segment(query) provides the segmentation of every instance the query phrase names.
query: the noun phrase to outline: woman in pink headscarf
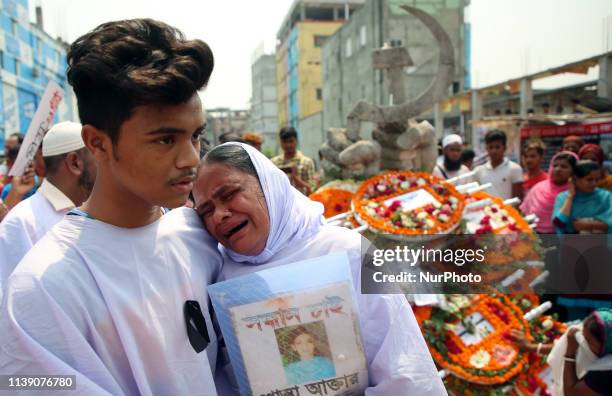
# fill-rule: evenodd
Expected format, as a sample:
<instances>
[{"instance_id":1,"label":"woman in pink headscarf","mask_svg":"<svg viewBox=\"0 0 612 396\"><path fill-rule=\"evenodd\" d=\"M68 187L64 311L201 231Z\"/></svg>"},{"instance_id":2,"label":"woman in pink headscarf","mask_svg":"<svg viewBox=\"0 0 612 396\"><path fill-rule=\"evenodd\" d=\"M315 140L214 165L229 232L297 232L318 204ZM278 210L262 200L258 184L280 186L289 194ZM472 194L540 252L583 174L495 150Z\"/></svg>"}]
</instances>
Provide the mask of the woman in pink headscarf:
<instances>
[{"instance_id":1,"label":"woman in pink headscarf","mask_svg":"<svg viewBox=\"0 0 612 396\"><path fill-rule=\"evenodd\" d=\"M575 153L568 151L563 151L556 154L552 159L549 168L549 175L548 179L537 183L528 193L520 207L521 210L525 215L534 214L540 219L536 229L538 233L549 234L554 234L555 230L552 219L555 200L558 194L569 189L569 180L572 175L572 169L579 157Z\"/></svg>"}]
</instances>

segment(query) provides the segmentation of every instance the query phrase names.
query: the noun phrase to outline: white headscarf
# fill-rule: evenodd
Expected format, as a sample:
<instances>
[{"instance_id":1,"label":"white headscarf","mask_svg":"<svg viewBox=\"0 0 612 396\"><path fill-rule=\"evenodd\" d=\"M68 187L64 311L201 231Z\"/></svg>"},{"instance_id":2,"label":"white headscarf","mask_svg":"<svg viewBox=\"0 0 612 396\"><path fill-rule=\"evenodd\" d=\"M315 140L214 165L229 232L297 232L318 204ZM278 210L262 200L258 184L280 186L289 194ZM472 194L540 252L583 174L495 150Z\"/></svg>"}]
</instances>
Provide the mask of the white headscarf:
<instances>
[{"instance_id":1,"label":"white headscarf","mask_svg":"<svg viewBox=\"0 0 612 396\"><path fill-rule=\"evenodd\" d=\"M292 186L286 174L279 169L266 157L252 146L236 142L229 142L222 145L237 145L246 150L255 168L265 197L269 215L270 229L266 245L263 251L257 256L251 256L241 255L220 245L221 250L234 261L257 265L265 263L284 247L291 243L316 234L325 223L323 215L324 209L322 204L311 200Z\"/></svg>"}]
</instances>

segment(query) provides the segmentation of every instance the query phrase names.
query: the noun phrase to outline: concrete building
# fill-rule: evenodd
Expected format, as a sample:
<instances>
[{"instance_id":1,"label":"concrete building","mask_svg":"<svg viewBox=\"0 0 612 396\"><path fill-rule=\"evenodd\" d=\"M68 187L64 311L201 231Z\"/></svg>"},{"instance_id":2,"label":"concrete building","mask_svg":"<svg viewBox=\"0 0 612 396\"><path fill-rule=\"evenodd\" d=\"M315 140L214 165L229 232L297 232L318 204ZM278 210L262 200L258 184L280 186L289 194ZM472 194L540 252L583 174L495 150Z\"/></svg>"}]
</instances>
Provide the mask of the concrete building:
<instances>
[{"instance_id":1,"label":"concrete building","mask_svg":"<svg viewBox=\"0 0 612 396\"><path fill-rule=\"evenodd\" d=\"M316 158L320 137L323 105L322 100L321 48L326 39L336 32L364 2L364 0L295 0L277 35L278 43L276 51L278 118L279 127L291 125L298 131L300 142L300 149L308 156Z\"/></svg>"},{"instance_id":2,"label":"concrete building","mask_svg":"<svg viewBox=\"0 0 612 396\"><path fill-rule=\"evenodd\" d=\"M330 127L345 127L346 117L358 100L363 100L380 105L390 105L391 101L387 82L382 72L372 67L372 50L382 47L386 43L392 46L405 46L415 65L405 69L405 89L408 100L417 96L431 83L437 73L438 45L426 26L398 6L405 4L424 10L439 21L450 37L455 51L455 78L448 95L470 87L470 25L464 21L464 8L469 4L469 0L367 0L363 7L354 13L349 21L327 40L322 49L323 67L323 126L318 132L322 143L326 130ZM373 126L366 123L362 124L362 137L368 138Z\"/></svg>"},{"instance_id":3,"label":"concrete building","mask_svg":"<svg viewBox=\"0 0 612 396\"><path fill-rule=\"evenodd\" d=\"M257 55L251 67L252 91L250 117L248 129L261 134L264 138L263 149L267 151L276 152L278 148L278 111L276 83L276 56L273 54L264 54L262 53Z\"/></svg>"},{"instance_id":4,"label":"concrete building","mask_svg":"<svg viewBox=\"0 0 612 396\"><path fill-rule=\"evenodd\" d=\"M26 133L46 86L51 79L65 89L65 96L56 114L55 121L78 120L78 114L76 108L76 100L66 79L66 55L68 44L50 37L43 29L42 8L36 7L37 23L30 23L29 18L28 0L3 0L0 4L0 148L3 149L5 138L14 132Z\"/></svg>"},{"instance_id":5,"label":"concrete building","mask_svg":"<svg viewBox=\"0 0 612 396\"><path fill-rule=\"evenodd\" d=\"M219 143L219 136L230 133L241 136L246 130L249 123L249 111L245 110L232 110L228 108L215 108L206 110L207 120L207 126L204 135L207 140L212 144L215 145Z\"/></svg>"}]
</instances>

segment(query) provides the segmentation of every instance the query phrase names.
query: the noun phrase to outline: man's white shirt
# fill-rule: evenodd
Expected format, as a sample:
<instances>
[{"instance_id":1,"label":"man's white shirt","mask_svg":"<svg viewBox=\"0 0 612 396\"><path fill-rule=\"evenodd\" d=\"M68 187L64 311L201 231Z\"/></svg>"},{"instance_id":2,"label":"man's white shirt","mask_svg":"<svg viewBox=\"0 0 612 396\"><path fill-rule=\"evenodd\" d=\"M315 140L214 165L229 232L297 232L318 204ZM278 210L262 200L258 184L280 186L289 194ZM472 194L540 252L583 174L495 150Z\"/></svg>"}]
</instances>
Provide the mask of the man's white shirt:
<instances>
[{"instance_id":1,"label":"man's white shirt","mask_svg":"<svg viewBox=\"0 0 612 396\"><path fill-rule=\"evenodd\" d=\"M194 210L184 208L173 210L154 223L135 229L120 228L83 216L67 215L28 252L8 280L0 314L0 370L4 374L25 374L76 375L76 394L149 395L216 395L212 369L216 360L217 342L210 317L206 286L219 274L221 263L216 243L205 230ZM186 300L198 301L204 316L211 342L204 352L196 353L188 339L183 310Z\"/></svg>"}]
</instances>

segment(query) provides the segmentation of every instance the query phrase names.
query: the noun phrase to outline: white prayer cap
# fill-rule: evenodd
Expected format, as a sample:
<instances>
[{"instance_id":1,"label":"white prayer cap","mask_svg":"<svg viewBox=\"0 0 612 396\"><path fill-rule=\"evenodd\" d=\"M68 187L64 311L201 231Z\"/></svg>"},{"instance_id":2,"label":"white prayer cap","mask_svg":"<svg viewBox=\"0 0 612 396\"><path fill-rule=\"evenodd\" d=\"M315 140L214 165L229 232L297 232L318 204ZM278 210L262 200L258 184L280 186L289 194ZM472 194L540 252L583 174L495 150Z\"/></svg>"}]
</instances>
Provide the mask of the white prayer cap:
<instances>
[{"instance_id":1,"label":"white prayer cap","mask_svg":"<svg viewBox=\"0 0 612 396\"><path fill-rule=\"evenodd\" d=\"M82 124L66 121L68 122L61 122L53 126L46 134L43 140L42 147L42 153L44 157L54 156L78 150L85 147L81 134Z\"/></svg>"},{"instance_id":2,"label":"white prayer cap","mask_svg":"<svg viewBox=\"0 0 612 396\"><path fill-rule=\"evenodd\" d=\"M459 144L463 144L462 137L456 134L450 134L443 138L442 143L442 147L445 148L450 145L453 144L457 143Z\"/></svg>"}]
</instances>

